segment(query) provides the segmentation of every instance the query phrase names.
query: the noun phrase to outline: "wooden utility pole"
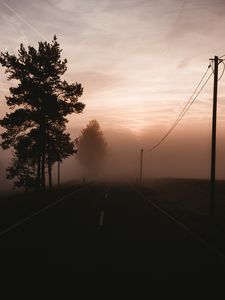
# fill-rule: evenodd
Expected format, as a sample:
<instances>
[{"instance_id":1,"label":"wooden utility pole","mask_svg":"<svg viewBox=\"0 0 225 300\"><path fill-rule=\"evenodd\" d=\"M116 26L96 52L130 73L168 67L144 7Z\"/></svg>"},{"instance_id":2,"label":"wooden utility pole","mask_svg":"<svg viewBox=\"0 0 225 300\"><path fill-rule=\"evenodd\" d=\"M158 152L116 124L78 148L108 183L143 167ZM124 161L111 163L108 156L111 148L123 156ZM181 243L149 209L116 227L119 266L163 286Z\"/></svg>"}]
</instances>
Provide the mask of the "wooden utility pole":
<instances>
[{"instance_id":1,"label":"wooden utility pole","mask_svg":"<svg viewBox=\"0 0 225 300\"><path fill-rule=\"evenodd\" d=\"M212 137L211 156L211 195L210 212L210 216L214 216L215 212L215 184L216 164L216 131L217 111L217 100L218 80L218 68L219 60L218 56L215 56L213 60L214 62L214 80L213 99L213 103L212 122Z\"/></svg>"},{"instance_id":2,"label":"wooden utility pole","mask_svg":"<svg viewBox=\"0 0 225 300\"><path fill-rule=\"evenodd\" d=\"M145 150L141 149L140 152L141 153L140 160L140 185L142 185L142 177L143 163L143 151Z\"/></svg>"}]
</instances>

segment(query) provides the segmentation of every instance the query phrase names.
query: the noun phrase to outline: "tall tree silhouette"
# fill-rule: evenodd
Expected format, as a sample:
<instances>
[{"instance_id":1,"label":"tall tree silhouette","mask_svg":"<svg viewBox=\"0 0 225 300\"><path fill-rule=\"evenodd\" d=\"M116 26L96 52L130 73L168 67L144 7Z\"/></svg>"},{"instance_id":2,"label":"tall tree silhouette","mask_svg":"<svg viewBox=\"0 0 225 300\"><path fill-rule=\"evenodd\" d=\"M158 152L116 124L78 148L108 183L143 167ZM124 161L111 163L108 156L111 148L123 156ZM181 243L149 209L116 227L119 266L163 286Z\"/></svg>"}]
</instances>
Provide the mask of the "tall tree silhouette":
<instances>
[{"instance_id":1,"label":"tall tree silhouette","mask_svg":"<svg viewBox=\"0 0 225 300\"><path fill-rule=\"evenodd\" d=\"M55 162L61 162L66 158L75 153L75 145L74 141L71 141L69 133L65 132L65 128L60 127L59 129L57 126L52 126L51 131L48 131L48 135L47 138L48 142L47 157L48 172L49 178L49 185L51 188L52 184L52 167Z\"/></svg>"},{"instance_id":2,"label":"tall tree silhouette","mask_svg":"<svg viewBox=\"0 0 225 300\"><path fill-rule=\"evenodd\" d=\"M77 152L77 157L80 163L88 170L91 175L96 175L100 170L106 154L107 148L107 144L104 137L103 132L101 131L99 123L95 120L91 120L93 121L90 121L86 128L82 130L82 134L81 135L76 141L78 153Z\"/></svg>"},{"instance_id":3,"label":"tall tree silhouette","mask_svg":"<svg viewBox=\"0 0 225 300\"><path fill-rule=\"evenodd\" d=\"M61 78L67 69L67 59L61 60L61 49L55 35L51 43L46 42L38 42L38 50L29 45L27 49L21 44L17 55L10 55L8 52L0 54L0 63L5 68L5 72L9 74L8 80L16 80L17 86L10 87L10 96L6 98L7 105L14 111L8 114L0 121L0 125L6 129L2 135L2 147L5 149L12 147L14 148L15 161L14 168L26 161L26 163L32 162L36 170L36 183L38 187L45 188L45 171L48 166L49 177L51 177L51 169L52 165L55 161L55 149L58 149L58 159L63 159L72 153L73 143L71 143L69 134L65 132L67 120L66 116L73 113L81 113L85 106L78 98L82 96L83 90L81 84L75 83L70 84ZM29 152L24 147L25 143L29 144ZM17 172L11 172L11 177Z\"/></svg>"}]
</instances>

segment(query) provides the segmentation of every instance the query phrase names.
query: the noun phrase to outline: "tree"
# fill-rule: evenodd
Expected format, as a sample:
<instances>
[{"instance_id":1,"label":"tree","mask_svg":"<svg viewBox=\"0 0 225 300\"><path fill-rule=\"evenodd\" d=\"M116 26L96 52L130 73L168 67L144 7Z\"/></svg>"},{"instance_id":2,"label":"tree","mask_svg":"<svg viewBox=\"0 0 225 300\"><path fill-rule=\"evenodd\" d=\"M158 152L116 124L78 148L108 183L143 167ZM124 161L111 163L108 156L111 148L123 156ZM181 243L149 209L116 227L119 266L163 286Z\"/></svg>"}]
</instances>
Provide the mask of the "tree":
<instances>
[{"instance_id":1,"label":"tree","mask_svg":"<svg viewBox=\"0 0 225 300\"><path fill-rule=\"evenodd\" d=\"M105 157L107 148L107 144L104 137L103 132L101 131L99 123L95 120L91 120L93 121L90 121L86 128L82 130L82 135L78 138L76 142L77 146L77 157L80 163L88 170L91 175L95 175L96 173L100 171L103 162Z\"/></svg>"},{"instance_id":2,"label":"tree","mask_svg":"<svg viewBox=\"0 0 225 300\"><path fill-rule=\"evenodd\" d=\"M65 129L56 127L53 127L47 138L48 139L47 160L49 179L49 185L51 188L52 184L52 174L51 176L52 168L53 164L56 162L60 163L65 159L76 152L75 148L75 144L74 141L71 141L69 133L66 133Z\"/></svg>"},{"instance_id":3,"label":"tree","mask_svg":"<svg viewBox=\"0 0 225 300\"><path fill-rule=\"evenodd\" d=\"M27 51L22 43L18 51L18 56L9 54L8 52L0 54L0 63L5 68L5 72L9 74L8 80L16 80L18 86L10 88L10 96L6 98L7 105L13 112L9 113L0 121L0 125L7 130L1 135L3 141L1 145L5 149L12 147L14 150L14 168L16 168L24 162L29 163L32 161L33 166L36 170L36 185L45 189L45 171L47 167L51 183L51 168L56 160L55 149L57 149L57 159L62 160L73 153L74 145L70 140L70 136L66 131L67 115L74 113L81 113L86 105L78 101L82 95L83 91L81 84L75 83L70 84L66 81L61 79L67 69L67 59L61 60L61 50L55 35L52 43L44 42L39 42L37 49L29 45ZM17 172L13 172L9 170L9 177L18 177ZM29 151L25 148L25 144L29 145Z\"/></svg>"},{"instance_id":4,"label":"tree","mask_svg":"<svg viewBox=\"0 0 225 300\"><path fill-rule=\"evenodd\" d=\"M14 179L14 188L17 187L25 187L26 192L27 191L33 189L36 187L36 178L34 168L34 163L28 159L24 161L15 156L14 157L12 161L12 165L7 168L7 179Z\"/></svg>"}]
</instances>

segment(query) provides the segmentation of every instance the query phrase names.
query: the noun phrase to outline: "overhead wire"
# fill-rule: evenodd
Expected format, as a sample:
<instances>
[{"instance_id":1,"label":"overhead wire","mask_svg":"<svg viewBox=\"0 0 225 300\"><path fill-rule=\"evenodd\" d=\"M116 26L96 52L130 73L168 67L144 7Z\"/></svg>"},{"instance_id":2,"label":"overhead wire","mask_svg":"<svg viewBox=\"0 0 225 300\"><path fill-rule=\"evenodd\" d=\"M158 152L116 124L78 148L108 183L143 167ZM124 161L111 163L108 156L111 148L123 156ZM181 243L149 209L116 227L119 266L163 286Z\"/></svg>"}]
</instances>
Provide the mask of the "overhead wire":
<instances>
[{"instance_id":1,"label":"overhead wire","mask_svg":"<svg viewBox=\"0 0 225 300\"><path fill-rule=\"evenodd\" d=\"M223 56L219 57L219 60L218 65L220 65L222 63L224 66L224 60L220 58ZM212 64L213 59L211 59L210 62L210 66L214 74L213 62ZM221 75L218 80L219 81L222 77L224 73L224 70L223 70Z\"/></svg>"},{"instance_id":2,"label":"overhead wire","mask_svg":"<svg viewBox=\"0 0 225 300\"><path fill-rule=\"evenodd\" d=\"M189 104L191 101L193 97L197 91L199 87L203 81L208 72L208 71L210 67L210 65L208 65L208 66L200 81L199 82L191 96L184 107L183 110L182 110L177 118L174 123L176 123L176 122L179 118L180 116Z\"/></svg>"},{"instance_id":3,"label":"overhead wire","mask_svg":"<svg viewBox=\"0 0 225 300\"><path fill-rule=\"evenodd\" d=\"M213 73L212 71L210 75L209 75L205 82L202 86L198 92L198 90L203 81L206 76L211 65L210 64L207 68L206 72L203 75L201 79L198 84L193 93L186 104L177 118L174 122L171 127L166 133L160 140L160 141L156 143L153 147L147 150L147 152L150 152L157 148L169 135L175 128L181 120L186 113L190 108L197 98L205 86L207 84ZM194 98L195 93L196 95ZM196 93L197 91L197 94Z\"/></svg>"},{"instance_id":4,"label":"overhead wire","mask_svg":"<svg viewBox=\"0 0 225 300\"><path fill-rule=\"evenodd\" d=\"M220 80L223 76L225 71L225 63L222 61L223 66L223 70L221 75L218 79L219 82Z\"/></svg>"}]
</instances>

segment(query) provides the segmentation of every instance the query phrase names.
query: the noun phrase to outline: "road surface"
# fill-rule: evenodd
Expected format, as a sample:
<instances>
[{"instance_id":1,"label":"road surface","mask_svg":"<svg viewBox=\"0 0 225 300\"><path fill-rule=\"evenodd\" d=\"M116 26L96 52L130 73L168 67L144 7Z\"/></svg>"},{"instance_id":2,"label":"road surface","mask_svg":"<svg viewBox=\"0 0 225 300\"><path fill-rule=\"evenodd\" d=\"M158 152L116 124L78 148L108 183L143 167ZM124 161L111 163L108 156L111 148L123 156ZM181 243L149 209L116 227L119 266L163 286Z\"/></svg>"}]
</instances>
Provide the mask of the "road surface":
<instances>
[{"instance_id":1,"label":"road surface","mask_svg":"<svg viewBox=\"0 0 225 300\"><path fill-rule=\"evenodd\" d=\"M130 184L95 184L84 187L62 201L34 216L0 237L1 265L1 271L46 272L124 272L128 273L139 272L147 275L152 281L164 283L169 282L177 283L185 281L194 284L212 284L222 286L225 281L225 269L223 259L155 208L148 204L146 200Z\"/></svg>"}]
</instances>

